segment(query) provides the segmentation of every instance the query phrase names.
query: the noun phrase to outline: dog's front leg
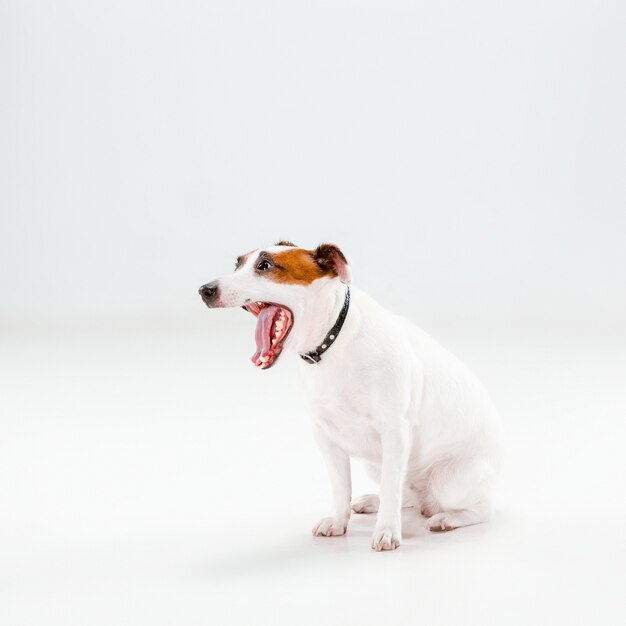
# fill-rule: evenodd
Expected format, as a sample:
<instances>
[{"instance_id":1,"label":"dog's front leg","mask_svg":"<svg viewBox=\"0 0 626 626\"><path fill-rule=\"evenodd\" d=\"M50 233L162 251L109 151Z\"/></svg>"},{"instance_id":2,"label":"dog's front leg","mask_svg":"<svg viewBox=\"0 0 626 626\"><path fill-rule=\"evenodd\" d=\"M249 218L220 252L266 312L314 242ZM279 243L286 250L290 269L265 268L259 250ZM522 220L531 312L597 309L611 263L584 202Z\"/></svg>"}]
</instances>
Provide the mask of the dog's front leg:
<instances>
[{"instance_id":1,"label":"dog's front leg","mask_svg":"<svg viewBox=\"0 0 626 626\"><path fill-rule=\"evenodd\" d=\"M333 500L333 516L322 518L314 527L312 531L314 536L336 536L343 535L346 531L351 512L351 477L350 460L347 453L328 438L320 426L316 424L315 429L316 440L325 460L330 477Z\"/></svg>"},{"instance_id":2,"label":"dog's front leg","mask_svg":"<svg viewBox=\"0 0 626 626\"><path fill-rule=\"evenodd\" d=\"M380 491L380 502L375 530L372 539L372 548L377 551L390 550L396 549L401 544L401 513L403 485L405 478L409 447L409 438L408 429L399 423L396 427L387 429L381 434L382 452L382 461Z\"/></svg>"}]
</instances>

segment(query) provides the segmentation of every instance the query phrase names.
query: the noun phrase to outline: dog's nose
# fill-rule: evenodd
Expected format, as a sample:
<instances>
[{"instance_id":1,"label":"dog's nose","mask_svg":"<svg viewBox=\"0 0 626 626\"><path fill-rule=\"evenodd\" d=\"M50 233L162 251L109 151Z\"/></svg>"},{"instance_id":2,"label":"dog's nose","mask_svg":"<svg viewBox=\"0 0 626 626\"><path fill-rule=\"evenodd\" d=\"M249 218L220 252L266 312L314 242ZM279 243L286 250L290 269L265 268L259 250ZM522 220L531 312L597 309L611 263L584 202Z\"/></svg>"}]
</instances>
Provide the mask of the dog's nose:
<instances>
[{"instance_id":1,"label":"dog's nose","mask_svg":"<svg viewBox=\"0 0 626 626\"><path fill-rule=\"evenodd\" d=\"M217 281L215 281L204 285L199 289L199 293L205 301L209 300L214 297L217 292L218 288Z\"/></svg>"}]
</instances>

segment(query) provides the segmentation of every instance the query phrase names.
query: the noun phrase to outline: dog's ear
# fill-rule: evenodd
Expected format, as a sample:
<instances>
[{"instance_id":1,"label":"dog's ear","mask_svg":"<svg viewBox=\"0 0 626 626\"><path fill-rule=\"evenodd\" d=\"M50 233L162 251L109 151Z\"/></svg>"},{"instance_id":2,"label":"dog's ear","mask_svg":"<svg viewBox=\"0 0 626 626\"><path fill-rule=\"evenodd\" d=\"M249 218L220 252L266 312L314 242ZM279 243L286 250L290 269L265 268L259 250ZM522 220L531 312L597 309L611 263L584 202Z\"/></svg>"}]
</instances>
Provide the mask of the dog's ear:
<instances>
[{"instance_id":1,"label":"dog's ear","mask_svg":"<svg viewBox=\"0 0 626 626\"><path fill-rule=\"evenodd\" d=\"M275 244L277 246L282 246L297 247L296 244L293 243L289 241L280 241Z\"/></svg>"},{"instance_id":2,"label":"dog's ear","mask_svg":"<svg viewBox=\"0 0 626 626\"><path fill-rule=\"evenodd\" d=\"M351 271L346 257L338 247L332 244L321 244L314 252L315 260L319 267L326 271L332 271L345 284L350 284L351 280Z\"/></svg>"}]
</instances>

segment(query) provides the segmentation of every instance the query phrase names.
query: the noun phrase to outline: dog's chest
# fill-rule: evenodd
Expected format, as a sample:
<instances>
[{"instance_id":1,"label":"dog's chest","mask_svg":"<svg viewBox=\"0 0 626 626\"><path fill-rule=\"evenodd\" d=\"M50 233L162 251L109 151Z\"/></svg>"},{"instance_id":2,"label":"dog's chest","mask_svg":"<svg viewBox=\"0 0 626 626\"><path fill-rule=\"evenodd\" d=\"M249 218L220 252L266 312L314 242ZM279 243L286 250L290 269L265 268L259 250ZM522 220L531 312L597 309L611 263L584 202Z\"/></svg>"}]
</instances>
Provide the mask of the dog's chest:
<instances>
[{"instance_id":1,"label":"dog's chest","mask_svg":"<svg viewBox=\"0 0 626 626\"><path fill-rule=\"evenodd\" d=\"M337 409L330 414L324 411L317 414L315 418L322 429L332 441L352 456L373 460L377 459L380 455L380 437L374 418L366 414L357 414L349 410L344 411Z\"/></svg>"},{"instance_id":2,"label":"dog's chest","mask_svg":"<svg viewBox=\"0 0 626 626\"><path fill-rule=\"evenodd\" d=\"M320 377L307 381L306 387L309 402L312 407L315 420L330 439L351 455L374 460L380 455L379 419L370 394L357 381L349 380L345 373L343 377Z\"/></svg>"}]
</instances>

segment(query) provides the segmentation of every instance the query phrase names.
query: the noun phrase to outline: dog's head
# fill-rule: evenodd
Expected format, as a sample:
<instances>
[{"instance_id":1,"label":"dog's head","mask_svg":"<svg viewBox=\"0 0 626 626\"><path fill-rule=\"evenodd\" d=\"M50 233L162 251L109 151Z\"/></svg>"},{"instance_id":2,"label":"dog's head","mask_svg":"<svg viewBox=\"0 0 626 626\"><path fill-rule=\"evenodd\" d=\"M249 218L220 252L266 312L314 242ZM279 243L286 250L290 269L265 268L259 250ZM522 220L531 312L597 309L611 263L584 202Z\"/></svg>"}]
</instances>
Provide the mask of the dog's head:
<instances>
[{"instance_id":1,"label":"dog's head","mask_svg":"<svg viewBox=\"0 0 626 626\"><path fill-rule=\"evenodd\" d=\"M298 333L300 343L304 346L316 323L326 324L328 304L338 299L340 283L350 284L350 270L345 256L337 246L330 244L323 244L312 250L301 248L290 242L281 241L275 245L267 248L253 250L238 257L233 273L204 285L198 291L208 308L242 307L258 318L255 335L257 347L251 361L259 368L266 369L272 366L285 346Z\"/></svg>"}]
</instances>

